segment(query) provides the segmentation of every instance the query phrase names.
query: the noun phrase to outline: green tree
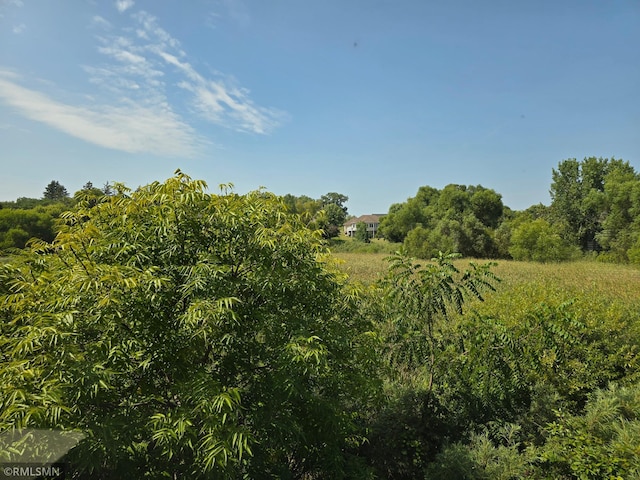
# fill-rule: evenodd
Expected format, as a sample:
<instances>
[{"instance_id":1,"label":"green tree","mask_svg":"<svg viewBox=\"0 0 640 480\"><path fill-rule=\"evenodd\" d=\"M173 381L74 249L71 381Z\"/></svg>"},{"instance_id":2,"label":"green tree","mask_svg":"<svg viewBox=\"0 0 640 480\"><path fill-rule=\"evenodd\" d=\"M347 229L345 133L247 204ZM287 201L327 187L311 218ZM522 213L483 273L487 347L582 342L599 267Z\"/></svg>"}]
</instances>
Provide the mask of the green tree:
<instances>
[{"instance_id":1,"label":"green tree","mask_svg":"<svg viewBox=\"0 0 640 480\"><path fill-rule=\"evenodd\" d=\"M596 239L605 251L606 258L618 261L625 261L630 260L629 253L640 236L640 176L631 169L613 169L605 179L604 191L605 199L605 209L601 232L597 234Z\"/></svg>"},{"instance_id":2,"label":"green tree","mask_svg":"<svg viewBox=\"0 0 640 480\"><path fill-rule=\"evenodd\" d=\"M357 241L360 241L365 243L369 243L370 241L370 235L367 228L367 224L364 222L358 222L356 225L356 231L354 236Z\"/></svg>"},{"instance_id":3,"label":"green tree","mask_svg":"<svg viewBox=\"0 0 640 480\"><path fill-rule=\"evenodd\" d=\"M331 204L335 205L342 209L346 218L347 212L347 208L345 204L348 200L348 196L335 192L330 192L321 196L320 201L324 208Z\"/></svg>"},{"instance_id":4,"label":"green tree","mask_svg":"<svg viewBox=\"0 0 640 480\"><path fill-rule=\"evenodd\" d=\"M469 299L482 299L485 289L493 290L497 279L490 270L491 264L477 266L472 263L466 271L460 271L452 262L459 256L440 254L426 265L418 264L402 253L389 257L390 267L386 276L378 283L368 299L368 305L377 321L377 331L381 341L379 354L386 366L386 381L389 401L372 421L370 441L365 452L377 470L379 478L425 478L424 465L452 436L450 427L463 412L451 411L439 400L439 392L447 387L447 379L443 372L448 369L446 339L441 332L455 316L460 314Z\"/></svg>"},{"instance_id":5,"label":"green tree","mask_svg":"<svg viewBox=\"0 0 640 480\"><path fill-rule=\"evenodd\" d=\"M440 322L446 321L453 312L462 313L463 307L470 297L483 300L483 292L487 290L495 290L494 283L500 280L489 270L494 265L490 263L480 266L471 263L468 270L462 272L452 263L460 254L440 254L426 265L416 264L412 258L399 254L390 257L390 270L381 283L382 292L381 297L386 304L387 317L381 327L385 339L384 343L385 357L393 364L399 364L417 370L427 365L428 382L427 386L429 391L433 387L436 360L439 353L435 330L440 329Z\"/></svg>"},{"instance_id":6,"label":"green tree","mask_svg":"<svg viewBox=\"0 0 640 480\"><path fill-rule=\"evenodd\" d=\"M571 474L571 478L589 479L616 478L640 478L640 384L629 387L617 387L612 383L607 390L596 390L591 396L582 415L568 415L559 411L557 420L547 427L548 440L543 448L542 459L548 463L547 471L558 477Z\"/></svg>"},{"instance_id":7,"label":"green tree","mask_svg":"<svg viewBox=\"0 0 640 480\"><path fill-rule=\"evenodd\" d=\"M326 225L323 229L326 237L331 238L339 236L342 230L342 227L346 219L347 214L341 207L336 204L330 203L323 207L326 221Z\"/></svg>"},{"instance_id":8,"label":"green tree","mask_svg":"<svg viewBox=\"0 0 640 480\"><path fill-rule=\"evenodd\" d=\"M419 188L415 197L410 198L404 203L391 205L388 214L381 219L380 228L380 233L388 240L394 242L403 242L409 232L419 224L428 227L433 216L433 206L438 200L440 191L432 187L424 186Z\"/></svg>"},{"instance_id":9,"label":"green tree","mask_svg":"<svg viewBox=\"0 0 640 480\"><path fill-rule=\"evenodd\" d=\"M104 191L100 189L93 186L92 182L89 181L83 186L81 190L75 192L73 197L75 201L80 202L85 202L89 206L94 206L106 195Z\"/></svg>"},{"instance_id":10,"label":"green tree","mask_svg":"<svg viewBox=\"0 0 640 480\"><path fill-rule=\"evenodd\" d=\"M332 238L339 235L347 215L347 207L343 204L348 200L347 196L334 192L330 192L316 200L304 195L298 197L291 194L284 195L282 199L289 212L300 215L310 228L323 230L325 238Z\"/></svg>"},{"instance_id":11,"label":"green tree","mask_svg":"<svg viewBox=\"0 0 640 480\"><path fill-rule=\"evenodd\" d=\"M552 182L550 192L552 200L551 208L556 222L566 225L571 240L575 242L584 251L601 249L597 239L603 228L602 223L606 215L605 179L613 171L633 173L633 168L623 160L589 157L580 162L573 158L560 162L557 169L552 170Z\"/></svg>"},{"instance_id":12,"label":"green tree","mask_svg":"<svg viewBox=\"0 0 640 480\"><path fill-rule=\"evenodd\" d=\"M65 187L55 180L52 180L47 186L43 194L43 198L49 200L60 200L68 197L69 195Z\"/></svg>"},{"instance_id":13,"label":"green tree","mask_svg":"<svg viewBox=\"0 0 640 480\"><path fill-rule=\"evenodd\" d=\"M299 197L289 194L288 194L283 197L283 201L290 213L297 214L301 216L303 220L309 223L315 219L318 213L322 209L322 205L319 201L305 195L299 196Z\"/></svg>"},{"instance_id":14,"label":"green tree","mask_svg":"<svg viewBox=\"0 0 640 480\"><path fill-rule=\"evenodd\" d=\"M52 216L45 212L40 212L33 209L29 210L15 209L2 209L0 212L0 249L24 248L27 241L31 238L38 238L45 241L52 241L54 237L54 224Z\"/></svg>"},{"instance_id":15,"label":"green tree","mask_svg":"<svg viewBox=\"0 0 640 480\"><path fill-rule=\"evenodd\" d=\"M579 254L579 250L564 239L560 235L546 220L540 218L535 220L525 221L512 231L511 240L511 244L509 251L512 257L516 260L529 260L543 262L548 262L569 260Z\"/></svg>"},{"instance_id":16,"label":"green tree","mask_svg":"<svg viewBox=\"0 0 640 480\"><path fill-rule=\"evenodd\" d=\"M115 192L113 186L108 182L106 182L103 186L102 191L104 195L110 196L114 194Z\"/></svg>"},{"instance_id":17,"label":"green tree","mask_svg":"<svg viewBox=\"0 0 640 480\"><path fill-rule=\"evenodd\" d=\"M440 190L430 187L420 187L416 196L407 200L404 204L392 205L387 216L382 219L380 229L383 236L392 241L403 242L409 254L424 258L431 258L440 251L457 252L465 256L490 258L496 256L499 250L493 239L494 230L500 225L504 211L501 196L494 191L480 186L468 186L451 184ZM412 234L415 229L420 230Z\"/></svg>"},{"instance_id":18,"label":"green tree","mask_svg":"<svg viewBox=\"0 0 640 480\"><path fill-rule=\"evenodd\" d=\"M263 191L243 195L231 194L225 186L220 195L205 194L205 184L178 172L174 178L131 191L116 183L116 193L92 206L81 199L75 209L63 215L65 224L53 243L34 245L21 262L0 266L0 359L0 431L22 427L79 429L88 436L68 457L75 469L92 478L305 478L353 478L367 467L354 464L350 453L362 439L361 419L377 390L375 356L370 354L370 325L354 311L356 298L324 259L320 232L309 230L296 216L288 215L280 199Z\"/></svg>"},{"instance_id":19,"label":"green tree","mask_svg":"<svg viewBox=\"0 0 640 480\"><path fill-rule=\"evenodd\" d=\"M476 191L471 195L471 208L474 215L481 223L487 227L494 228L498 226L504 210L504 206L502 202L501 195L496 192L495 191L478 186Z\"/></svg>"}]
</instances>

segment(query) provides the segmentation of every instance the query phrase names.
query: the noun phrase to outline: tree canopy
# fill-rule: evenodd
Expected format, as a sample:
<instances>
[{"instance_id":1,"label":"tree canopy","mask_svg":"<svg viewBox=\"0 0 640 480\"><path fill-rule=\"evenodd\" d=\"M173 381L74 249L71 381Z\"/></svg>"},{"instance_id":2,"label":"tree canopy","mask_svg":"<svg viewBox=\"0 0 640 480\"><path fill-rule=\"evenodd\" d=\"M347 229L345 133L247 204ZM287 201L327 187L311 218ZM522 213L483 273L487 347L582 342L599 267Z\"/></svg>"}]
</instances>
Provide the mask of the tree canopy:
<instances>
[{"instance_id":1,"label":"tree canopy","mask_svg":"<svg viewBox=\"0 0 640 480\"><path fill-rule=\"evenodd\" d=\"M322 473L332 478L349 477L350 451L361 441L358 420L375 382L366 373L375 358L369 354L368 323L353 313L354 300L338 274L323 260L321 233L307 228L297 215L289 215L280 199L263 191L238 196L225 187L219 195L205 193L205 184L178 172L175 177L131 192L122 185L114 185L115 194L94 204L81 200L75 208L62 216L65 222L53 243L40 242L24 252L23 259L0 268L0 291L6 299L1 306L0 429L29 427L83 430L88 436L73 452L75 465L92 478L160 477L170 476L230 478Z\"/></svg>"},{"instance_id":2,"label":"tree canopy","mask_svg":"<svg viewBox=\"0 0 640 480\"><path fill-rule=\"evenodd\" d=\"M330 238L338 236L342 230L343 224L347 217L347 208L345 204L348 200L348 196L335 192L330 192L317 199L313 199L305 195L299 196L288 194L282 197L285 204L289 212L301 215L310 227L322 230L324 238Z\"/></svg>"},{"instance_id":3,"label":"tree canopy","mask_svg":"<svg viewBox=\"0 0 640 480\"><path fill-rule=\"evenodd\" d=\"M492 235L493 230L498 226L503 214L504 208L500 195L494 191L480 186L468 186L451 184L440 190L426 186L420 187L415 197L408 199L406 203L392 205L388 214L381 221L380 232L387 239L397 242L404 242L409 254L422 258L436 257L439 251L456 252L465 256L486 257L493 257L497 255Z\"/></svg>"}]
</instances>

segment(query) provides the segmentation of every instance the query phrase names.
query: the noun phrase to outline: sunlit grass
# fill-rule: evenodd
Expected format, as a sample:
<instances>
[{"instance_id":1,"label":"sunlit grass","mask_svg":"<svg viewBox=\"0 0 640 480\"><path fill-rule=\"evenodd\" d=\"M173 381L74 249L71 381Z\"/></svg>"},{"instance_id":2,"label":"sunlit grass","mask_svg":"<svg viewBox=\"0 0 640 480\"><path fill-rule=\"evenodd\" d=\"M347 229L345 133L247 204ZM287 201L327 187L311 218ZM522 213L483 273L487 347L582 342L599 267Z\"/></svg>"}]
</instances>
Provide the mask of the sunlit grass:
<instances>
[{"instance_id":1,"label":"sunlit grass","mask_svg":"<svg viewBox=\"0 0 640 480\"><path fill-rule=\"evenodd\" d=\"M541 263L498 260L492 271L502 279L503 287L512 287L535 284L580 293L597 292L609 296L629 300L636 300L640 298L640 271L638 267L589 261L583 261L563 263ZM390 255L386 253L373 254L351 253L334 253L335 257L342 261L342 269L355 280L367 283L374 281L386 271L388 264L385 259ZM483 260L463 260L455 261L456 266L461 269L466 268L470 261L480 264L487 262ZM426 263L426 260L419 260L418 263Z\"/></svg>"},{"instance_id":2,"label":"sunlit grass","mask_svg":"<svg viewBox=\"0 0 640 480\"><path fill-rule=\"evenodd\" d=\"M631 266L587 261L548 264L500 260L492 270L502 281L496 285L496 291L485 294L485 303L471 302L469 306L480 313L504 317L509 316L515 321L522 318L535 306L543 303L556 305L566 302L576 302L581 305L581 312L593 312L594 316L626 314L640 317L640 268ZM351 280L366 283L372 283L386 272L388 263L384 260L390 255L386 254L334 253L341 263L340 268L348 274ZM457 260L456 265L461 271L468 267L470 260ZM484 260L474 260L475 263L482 264Z\"/></svg>"},{"instance_id":3,"label":"sunlit grass","mask_svg":"<svg viewBox=\"0 0 640 480\"><path fill-rule=\"evenodd\" d=\"M380 254L390 254L401 248L402 244L389 242L383 239L372 239L367 243L359 241L352 237L342 235L340 236L329 240L328 245L331 251L337 253L357 253Z\"/></svg>"},{"instance_id":4,"label":"sunlit grass","mask_svg":"<svg viewBox=\"0 0 640 480\"><path fill-rule=\"evenodd\" d=\"M341 269L350 276L351 279L357 281L365 283L370 283L376 281L379 277L385 273L388 263L384 260L389 257L390 253L368 253L338 252L332 254L339 260Z\"/></svg>"}]
</instances>

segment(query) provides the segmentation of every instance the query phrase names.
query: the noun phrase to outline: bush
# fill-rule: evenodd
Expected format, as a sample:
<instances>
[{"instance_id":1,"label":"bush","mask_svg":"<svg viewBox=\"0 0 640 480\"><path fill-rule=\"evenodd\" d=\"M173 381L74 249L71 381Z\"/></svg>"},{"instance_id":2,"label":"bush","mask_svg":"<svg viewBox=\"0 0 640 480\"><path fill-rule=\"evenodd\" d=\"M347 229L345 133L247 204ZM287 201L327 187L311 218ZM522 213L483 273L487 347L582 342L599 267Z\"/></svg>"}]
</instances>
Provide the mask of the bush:
<instances>
[{"instance_id":1,"label":"bush","mask_svg":"<svg viewBox=\"0 0 640 480\"><path fill-rule=\"evenodd\" d=\"M513 232L511 236L511 245L509 249L510 255L516 260L546 262L556 262L569 260L573 258L577 258L580 254L579 248L572 245L561 237L545 219L539 218L535 220L526 221L518 226Z\"/></svg>"}]
</instances>

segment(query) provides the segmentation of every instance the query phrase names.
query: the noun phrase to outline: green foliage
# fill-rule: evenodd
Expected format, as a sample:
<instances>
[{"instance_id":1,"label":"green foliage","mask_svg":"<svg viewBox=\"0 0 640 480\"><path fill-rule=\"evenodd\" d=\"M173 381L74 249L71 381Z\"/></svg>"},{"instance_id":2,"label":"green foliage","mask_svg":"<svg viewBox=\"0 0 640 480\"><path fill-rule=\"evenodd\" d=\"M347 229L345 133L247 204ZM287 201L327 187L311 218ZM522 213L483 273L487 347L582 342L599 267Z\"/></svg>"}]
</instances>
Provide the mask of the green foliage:
<instances>
[{"instance_id":1,"label":"green foliage","mask_svg":"<svg viewBox=\"0 0 640 480\"><path fill-rule=\"evenodd\" d=\"M329 241L328 245L332 253L352 253L375 254L391 254L397 251L402 245L392 243L380 238L371 239L369 243L365 243L358 241L351 237L343 236L339 238L334 238Z\"/></svg>"},{"instance_id":2,"label":"green foliage","mask_svg":"<svg viewBox=\"0 0 640 480\"><path fill-rule=\"evenodd\" d=\"M627 172L614 171L607 176L605 183L606 216L602 222L602 230L597 236L598 241L606 252L608 259L621 262L631 261L635 244L640 236L640 177Z\"/></svg>"},{"instance_id":3,"label":"green foliage","mask_svg":"<svg viewBox=\"0 0 640 480\"><path fill-rule=\"evenodd\" d=\"M501 199L501 195L492 190L486 189L478 189L471 197L471 205L474 216L485 226L491 228L497 228L504 211L504 207Z\"/></svg>"},{"instance_id":4,"label":"green foliage","mask_svg":"<svg viewBox=\"0 0 640 480\"><path fill-rule=\"evenodd\" d=\"M639 236L635 243L631 247L627 252L628 260L629 258L630 263L637 265L640 265L640 236Z\"/></svg>"},{"instance_id":5,"label":"green foliage","mask_svg":"<svg viewBox=\"0 0 640 480\"><path fill-rule=\"evenodd\" d=\"M477 257L492 258L498 253L493 238L493 231L500 223L504 210L500 195L493 191L480 186L470 187L451 184L440 190L429 187L421 187L416 197L408 199L406 203L393 205L381 222L380 231L388 239L396 242L403 241L408 253L419 258L431 258L440 251L457 252L466 257Z\"/></svg>"},{"instance_id":6,"label":"green foliage","mask_svg":"<svg viewBox=\"0 0 640 480\"><path fill-rule=\"evenodd\" d=\"M343 224L347 217L347 208L345 204L348 200L347 196L334 192L330 192L316 200L304 195L299 197L289 194L282 197L284 203L290 213L299 214L309 227L315 229L322 230L324 238L334 238L339 236L342 231Z\"/></svg>"},{"instance_id":7,"label":"green foliage","mask_svg":"<svg viewBox=\"0 0 640 480\"><path fill-rule=\"evenodd\" d=\"M335 192L330 192L320 197L319 201L325 209L329 205L334 205L340 208L344 212L345 218L347 213L347 208L345 204L348 200L348 196Z\"/></svg>"},{"instance_id":8,"label":"green foliage","mask_svg":"<svg viewBox=\"0 0 640 480\"><path fill-rule=\"evenodd\" d=\"M417 224L425 224L426 219L425 214L425 208L436 202L439 194L439 190L426 186L420 187L415 197L408 199L404 204L392 204L387 215L381 219L380 226L380 233L387 239L392 242L403 242L409 231L414 228Z\"/></svg>"},{"instance_id":9,"label":"green foliage","mask_svg":"<svg viewBox=\"0 0 640 480\"><path fill-rule=\"evenodd\" d=\"M68 197L68 193L65 187L55 180L53 180L48 184L43 193L43 198L49 200L60 200Z\"/></svg>"},{"instance_id":10,"label":"green foliage","mask_svg":"<svg viewBox=\"0 0 640 480\"><path fill-rule=\"evenodd\" d=\"M47 213L40 213L34 210L6 209L0 209L0 250L17 249L24 248L27 241L31 238L38 238L45 241L53 241L54 233L53 217Z\"/></svg>"},{"instance_id":11,"label":"green foliage","mask_svg":"<svg viewBox=\"0 0 640 480\"><path fill-rule=\"evenodd\" d=\"M598 242L603 229L603 221L606 216L607 204L611 202L609 190L622 179L632 179L638 182L638 177L629 163L621 160L590 157L580 162L575 159L568 159L559 163L557 170L553 168L551 191L552 203L551 207L554 215L558 222L566 224L573 240L580 246L583 251L600 249Z\"/></svg>"},{"instance_id":12,"label":"green foliage","mask_svg":"<svg viewBox=\"0 0 640 480\"><path fill-rule=\"evenodd\" d=\"M582 415L571 415L558 411L556 420L546 428L549 438L543 449L541 457L547 463L546 470L559 475L565 475L570 478L588 479L621 478L640 478L640 383L630 387L618 387L611 385L607 390L597 390L590 398Z\"/></svg>"},{"instance_id":13,"label":"green foliage","mask_svg":"<svg viewBox=\"0 0 640 480\"><path fill-rule=\"evenodd\" d=\"M521 223L515 228L511 234L509 253L516 260L547 262L556 262L569 260L578 256L581 253L567 241L562 238L552 225L542 218L534 220L525 221Z\"/></svg>"},{"instance_id":14,"label":"green foliage","mask_svg":"<svg viewBox=\"0 0 640 480\"><path fill-rule=\"evenodd\" d=\"M32 209L44 203L42 199L29 198L25 197L20 197L14 202L2 202L3 208L10 208L21 209L25 210L28 209Z\"/></svg>"},{"instance_id":15,"label":"green foliage","mask_svg":"<svg viewBox=\"0 0 640 480\"><path fill-rule=\"evenodd\" d=\"M510 480L518 478L529 478L532 467L536 459L532 452L526 450L522 451L519 436L520 427L515 424L505 424L494 427L495 433L486 427L482 433L472 434L468 444L458 442L445 447L428 466L425 478L432 480L464 479L469 480Z\"/></svg>"},{"instance_id":16,"label":"green foliage","mask_svg":"<svg viewBox=\"0 0 640 480\"><path fill-rule=\"evenodd\" d=\"M296 214L300 215L303 220L310 221L316 213L320 211L322 204L318 201L304 195L297 197L291 194L287 194L282 197L283 202L290 213Z\"/></svg>"},{"instance_id":17,"label":"green foliage","mask_svg":"<svg viewBox=\"0 0 640 480\"><path fill-rule=\"evenodd\" d=\"M358 222L356 226L356 230L354 236L355 240L361 242L366 243L370 243L370 235L367 229L367 224L364 222Z\"/></svg>"},{"instance_id":18,"label":"green foliage","mask_svg":"<svg viewBox=\"0 0 640 480\"><path fill-rule=\"evenodd\" d=\"M63 215L65 223L52 244L36 243L18 260L0 267L0 359L0 431L22 427L79 429L88 436L68 457L77 470L95 478L149 477L230 478L353 478L367 469L351 454L363 440L362 418L376 401L377 367L368 320L355 311L357 296L325 261L320 232L309 230L298 216L289 215L279 198L261 191L242 196L230 193L224 185L220 195L205 194L205 184L180 173L163 183L156 182L133 192L116 183L114 195L101 197L95 204L82 198L75 209Z\"/></svg>"},{"instance_id":19,"label":"green foliage","mask_svg":"<svg viewBox=\"0 0 640 480\"><path fill-rule=\"evenodd\" d=\"M381 341L379 354L387 366L386 382L390 397L388 404L373 418L369 445L363 453L370 458L382 478L417 478L431 457L436 454L440 446L457 428L458 415L441 402L435 393L446 379L440 375L443 350L441 331L452 316L461 313L464 305L470 298L481 299L483 290L492 290L497 279L490 271L491 264L480 266L473 264L463 273L452 264L455 255L441 255L430 263L422 266L400 253L390 258L389 272L370 293L368 307L372 310L370 315L377 319L377 331Z\"/></svg>"},{"instance_id":20,"label":"green foliage","mask_svg":"<svg viewBox=\"0 0 640 480\"><path fill-rule=\"evenodd\" d=\"M446 314L430 313L427 305L438 279L460 278L464 275L433 266L423 269L406 265L388 273L384 281L371 288L360 312L376 321L381 356L386 366L384 373L387 402L370 417L368 442L360 451L375 468L378 478L402 479L415 478L577 478L563 459L551 461L542 456L556 449L548 425L558 421L557 410L570 417L582 417L592 393L612 382L633 387L640 378L640 324L637 320L637 271L631 268L607 267L592 263L548 265L511 262L498 270L522 277L515 286L511 277L503 281L512 285L491 295L488 302L477 303L469 292L464 304L468 313L461 315L452 300ZM420 271L437 272L429 277L433 283L421 279ZM626 470L617 470L625 478L636 478ZM570 459L572 450L569 444L562 455ZM620 288L627 278L627 293ZM591 478L609 478L595 474ZM429 334L430 318L433 326Z\"/></svg>"}]
</instances>

